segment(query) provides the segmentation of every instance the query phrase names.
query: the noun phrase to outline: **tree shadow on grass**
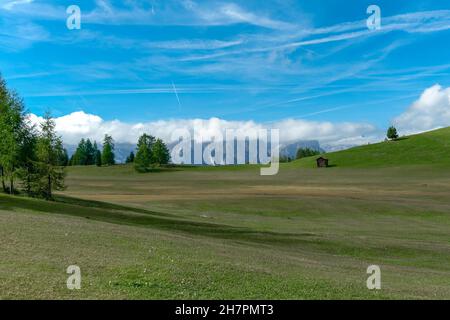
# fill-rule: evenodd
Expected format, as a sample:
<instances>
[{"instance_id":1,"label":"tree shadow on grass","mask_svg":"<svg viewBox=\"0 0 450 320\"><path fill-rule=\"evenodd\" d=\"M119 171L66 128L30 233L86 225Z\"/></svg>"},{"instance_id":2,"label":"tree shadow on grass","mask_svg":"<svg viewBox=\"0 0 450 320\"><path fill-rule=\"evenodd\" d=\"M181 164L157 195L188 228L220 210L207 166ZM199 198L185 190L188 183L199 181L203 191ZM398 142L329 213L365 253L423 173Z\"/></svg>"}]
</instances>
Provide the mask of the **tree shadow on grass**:
<instances>
[{"instance_id":1,"label":"tree shadow on grass","mask_svg":"<svg viewBox=\"0 0 450 320\"><path fill-rule=\"evenodd\" d=\"M409 256L432 254L426 250L407 250L393 245L388 248L384 245L380 247L372 247L360 246L354 243L345 243L325 238L312 233L287 233L260 231L244 227L235 227L227 225L200 222L178 218L163 217L147 213L136 213L134 209L121 206L119 211L117 206L98 202L95 203L96 207L91 206L90 201L82 200L76 205L68 203L52 202L21 197L0 195L0 210L13 211L22 211L27 210L49 214L56 214L77 217L120 225L133 226L185 234L195 236L200 236L231 241L257 247L262 245L273 246L281 246L287 249L319 251L325 254L329 254L371 259L381 259L386 256L386 252L391 252L396 258L401 254Z\"/></svg>"},{"instance_id":2,"label":"tree shadow on grass","mask_svg":"<svg viewBox=\"0 0 450 320\"><path fill-rule=\"evenodd\" d=\"M54 200L59 203L82 206L85 207L106 209L109 210L128 211L137 213L154 215L158 216L173 217L177 217L171 214L158 212L153 211L140 208L124 206L111 203L92 200L88 200L61 195L56 195L58 196L54 196Z\"/></svg>"},{"instance_id":3,"label":"tree shadow on grass","mask_svg":"<svg viewBox=\"0 0 450 320\"><path fill-rule=\"evenodd\" d=\"M159 173L176 172L183 171L183 169L179 167L173 166L169 167L157 167L151 168L146 171L148 173Z\"/></svg>"},{"instance_id":4,"label":"tree shadow on grass","mask_svg":"<svg viewBox=\"0 0 450 320\"><path fill-rule=\"evenodd\" d=\"M137 212L139 209L99 202L94 202L71 198L64 198L63 202L50 202L34 199L19 197L0 196L0 210L23 209L27 210L86 218L86 219L117 224L153 228L169 231L178 231L198 236L204 236L237 241L246 241L258 243L275 244L282 244L286 245L300 242L307 243L314 242L316 240L316 235L309 233L303 233L296 234L259 231L248 228L201 222L172 217L163 217L164 214L160 214L148 211L142 212Z\"/></svg>"}]
</instances>

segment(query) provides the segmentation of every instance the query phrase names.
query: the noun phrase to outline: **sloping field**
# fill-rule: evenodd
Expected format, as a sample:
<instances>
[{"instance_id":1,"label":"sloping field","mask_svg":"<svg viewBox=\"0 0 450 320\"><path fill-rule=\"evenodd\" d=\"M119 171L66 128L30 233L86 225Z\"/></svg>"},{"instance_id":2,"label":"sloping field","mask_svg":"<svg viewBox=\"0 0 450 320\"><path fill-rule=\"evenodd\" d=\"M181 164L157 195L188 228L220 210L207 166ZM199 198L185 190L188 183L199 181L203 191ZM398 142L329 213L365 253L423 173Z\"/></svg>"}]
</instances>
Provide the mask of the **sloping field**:
<instances>
[{"instance_id":1,"label":"sloping field","mask_svg":"<svg viewBox=\"0 0 450 320\"><path fill-rule=\"evenodd\" d=\"M392 154L385 169L378 164L362 169L363 160L350 167L360 151L356 149L328 155L337 166L325 169L307 169L309 158L282 166L277 176L261 178L257 167L175 168L144 174L136 174L130 166L117 166L108 168L70 167L67 182L69 188L52 203L18 197L0 196L0 298L142 298L305 299L330 298L334 299L355 298L371 299L426 298L450 299L450 169L442 158L446 130L361 148L377 148L380 154ZM439 157L429 156L439 164L426 163L419 150L403 145L415 140L426 141L437 135L435 152L441 152ZM78 264L82 273L82 290L72 292L66 288L66 267ZM366 288L367 267L374 264L380 266L382 274L382 290L374 292ZM400 150L398 163L392 151L382 151L394 146Z\"/></svg>"},{"instance_id":2,"label":"sloping field","mask_svg":"<svg viewBox=\"0 0 450 320\"><path fill-rule=\"evenodd\" d=\"M330 165L345 167L380 167L393 166L416 165L439 165L450 166L450 127L411 136L402 137L395 141L390 141L357 147L324 155L330 159ZM294 162L294 166L311 167L315 166L315 158L307 158Z\"/></svg>"}]
</instances>

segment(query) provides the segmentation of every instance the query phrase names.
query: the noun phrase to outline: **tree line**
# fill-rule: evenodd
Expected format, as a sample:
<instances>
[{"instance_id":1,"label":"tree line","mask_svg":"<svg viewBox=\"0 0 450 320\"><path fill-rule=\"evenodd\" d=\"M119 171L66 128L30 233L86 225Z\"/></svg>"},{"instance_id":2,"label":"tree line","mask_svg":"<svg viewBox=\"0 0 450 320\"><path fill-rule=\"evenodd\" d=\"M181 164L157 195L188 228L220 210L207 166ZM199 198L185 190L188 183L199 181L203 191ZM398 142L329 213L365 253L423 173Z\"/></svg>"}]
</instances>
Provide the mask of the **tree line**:
<instances>
[{"instance_id":1,"label":"tree line","mask_svg":"<svg viewBox=\"0 0 450 320\"><path fill-rule=\"evenodd\" d=\"M288 156L283 156L285 155L280 156L280 162L289 162L307 157L316 156L316 155L320 155L322 153L320 151L316 150L306 147L307 148L298 148L296 154L295 159Z\"/></svg>"},{"instance_id":2,"label":"tree line","mask_svg":"<svg viewBox=\"0 0 450 320\"><path fill-rule=\"evenodd\" d=\"M63 146L61 138L56 134L54 121L50 113L46 113L39 129L28 120L25 110L24 102L16 92L8 88L6 82L0 75L0 165L1 187L4 193L14 194L21 191L30 196L42 197L48 200L52 199L54 190L61 190L65 189L64 180L66 174L64 169L67 153Z\"/></svg>"},{"instance_id":3,"label":"tree line","mask_svg":"<svg viewBox=\"0 0 450 320\"><path fill-rule=\"evenodd\" d=\"M137 172L146 172L150 170L155 167L168 164L170 160L170 156L169 151L165 143L160 139L153 136L147 134L143 134L139 139L137 144L136 153L135 157L133 152L129 155L128 159L134 163L134 167Z\"/></svg>"},{"instance_id":4,"label":"tree line","mask_svg":"<svg viewBox=\"0 0 450 320\"><path fill-rule=\"evenodd\" d=\"M22 192L29 196L45 198L52 201L54 191L65 190L66 165L88 165L107 166L115 164L114 143L112 136L105 135L101 152L95 140L93 143L90 139L81 139L74 154L69 158L67 151L63 146L62 138L56 134L55 122L49 111L44 115L43 120L38 126L31 123L28 118L23 99L15 91L8 88L5 79L0 74L0 176L1 184L0 188L4 193L15 194ZM127 158L127 163L132 163L137 172L146 172L157 166L167 165L170 161L169 151L166 145L162 140L144 133L139 139L136 150L136 156L133 151Z\"/></svg>"},{"instance_id":5,"label":"tree line","mask_svg":"<svg viewBox=\"0 0 450 320\"><path fill-rule=\"evenodd\" d=\"M68 166L84 166L95 165L99 167L103 165L108 166L115 164L114 141L111 136L106 134L103 143L103 149L104 150L100 151L95 140L93 144L90 139L81 139L74 153L68 162Z\"/></svg>"},{"instance_id":6,"label":"tree line","mask_svg":"<svg viewBox=\"0 0 450 320\"><path fill-rule=\"evenodd\" d=\"M138 141L136 149L136 154L132 151L126 160L126 163L132 163L137 172L147 172L156 167L166 165L169 163L170 159L169 151L165 143L160 139L147 134L143 134ZM95 165L100 166L105 165L107 166L115 164L115 155L114 151L115 147L113 138L106 134L103 143L103 150L101 151L98 149L96 141L92 143L90 139L81 139L74 153L68 163L68 165Z\"/></svg>"}]
</instances>

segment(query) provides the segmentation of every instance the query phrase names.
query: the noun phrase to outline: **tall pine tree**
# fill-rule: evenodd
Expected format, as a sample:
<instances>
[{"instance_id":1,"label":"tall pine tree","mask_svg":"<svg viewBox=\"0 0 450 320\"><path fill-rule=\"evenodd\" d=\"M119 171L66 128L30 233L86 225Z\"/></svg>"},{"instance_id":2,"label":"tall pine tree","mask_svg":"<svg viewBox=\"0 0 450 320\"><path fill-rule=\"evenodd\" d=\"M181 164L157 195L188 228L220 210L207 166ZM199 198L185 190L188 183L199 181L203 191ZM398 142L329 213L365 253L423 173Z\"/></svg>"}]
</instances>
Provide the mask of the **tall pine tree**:
<instances>
[{"instance_id":1,"label":"tall pine tree","mask_svg":"<svg viewBox=\"0 0 450 320\"><path fill-rule=\"evenodd\" d=\"M152 150L152 154L153 162L157 165L159 166L168 164L170 160L170 156L169 151L167 147L164 142L160 139L157 139L153 146Z\"/></svg>"},{"instance_id":2,"label":"tall pine tree","mask_svg":"<svg viewBox=\"0 0 450 320\"><path fill-rule=\"evenodd\" d=\"M107 165L105 166L113 165L115 164L114 143L114 141L112 137L106 134L104 139L103 146L102 156L101 159L102 165Z\"/></svg>"},{"instance_id":3,"label":"tall pine tree","mask_svg":"<svg viewBox=\"0 0 450 320\"><path fill-rule=\"evenodd\" d=\"M99 150L96 142L94 142L94 146L95 160L95 164L97 167L101 167L102 166L101 151Z\"/></svg>"},{"instance_id":4,"label":"tall pine tree","mask_svg":"<svg viewBox=\"0 0 450 320\"><path fill-rule=\"evenodd\" d=\"M71 161L71 165L76 165L74 166L81 165L86 165L87 161L87 157L86 142L84 138L82 139L81 139L72 157Z\"/></svg>"}]
</instances>

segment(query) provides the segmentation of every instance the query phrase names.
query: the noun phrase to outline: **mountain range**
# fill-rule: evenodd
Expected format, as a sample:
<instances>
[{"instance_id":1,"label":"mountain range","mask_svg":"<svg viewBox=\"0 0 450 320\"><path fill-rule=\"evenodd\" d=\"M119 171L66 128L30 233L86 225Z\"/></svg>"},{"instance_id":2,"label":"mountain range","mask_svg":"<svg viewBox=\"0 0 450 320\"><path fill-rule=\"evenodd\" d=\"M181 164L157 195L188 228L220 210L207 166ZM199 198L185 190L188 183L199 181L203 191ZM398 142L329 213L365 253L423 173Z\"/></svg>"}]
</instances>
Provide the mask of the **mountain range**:
<instances>
[{"instance_id":1,"label":"mountain range","mask_svg":"<svg viewBox=\"0 0 450 320\"><path fill-rule=\"evenodd\" d=\"M317 140L301 140L294 142L290 143L281 146L280 151L280 156L288 157L294 159L299 148L307 148L318 151L324 152ZM131 152L136 152L136 145L129 143L116 143L114 153L115 151L115 158L117 163L125 163L126 159ZM70 157L75 151L77 147L76 145L72 145L66 144L65 147ZM177 143L168 144L168 148L171 152ZM245 159L249 160L248 149L248 141L246 144L246 152ZM194 153L194 143L192 143L191 158L194 159L193 155ZM204 150L208 143L203 143L202 150ZM226 152L224 147L224 157L226 157ZM237 163L237 158L235 154L235 163ZM99 145L99 149L103 146ZM268 148L270 151L270 144Z\"/></svg>"}]
</instances>

